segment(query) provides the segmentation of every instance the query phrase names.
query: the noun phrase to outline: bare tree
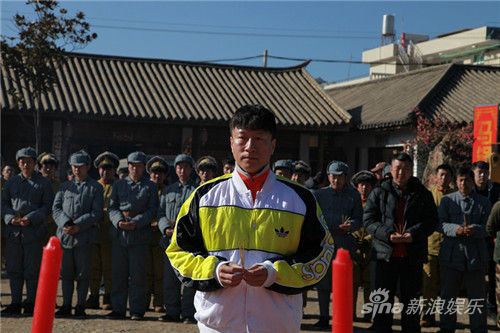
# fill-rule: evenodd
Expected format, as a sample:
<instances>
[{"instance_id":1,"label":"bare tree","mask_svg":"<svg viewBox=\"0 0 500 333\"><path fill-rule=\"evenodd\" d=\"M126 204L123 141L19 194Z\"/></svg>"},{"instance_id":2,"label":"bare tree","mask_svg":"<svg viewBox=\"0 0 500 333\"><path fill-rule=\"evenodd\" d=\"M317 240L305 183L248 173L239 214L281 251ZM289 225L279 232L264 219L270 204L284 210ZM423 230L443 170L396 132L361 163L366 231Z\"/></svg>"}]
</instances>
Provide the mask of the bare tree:
<instances>
[{"instance_id":1,"label":"bare tree","mask_svg":"<svg viewBox=\"0 0 500 333\"><path fill-rule=\"evenodd\" d=\"M23 15L17 14L13 16L15 26L18 34L14 36L1 36L1 57L2 65L11 70L22 84L18 89L11 87L8 92L13 98L19 110L27 108L26 97L32 97L31 103L35 113L34 117L36 145L36 151L40 154L41 146L41 97L51 91L57 81L57 68L65 62L65 53L84 47L97 37L97 33L91 33L89 24L84 20L85 16L83 12L76 13L75 17L68 17L67 10L60 8L57 1L41 1L29 0L25 3L34 10L33 18L28 18Z\"/></svg>"}]
</instances>

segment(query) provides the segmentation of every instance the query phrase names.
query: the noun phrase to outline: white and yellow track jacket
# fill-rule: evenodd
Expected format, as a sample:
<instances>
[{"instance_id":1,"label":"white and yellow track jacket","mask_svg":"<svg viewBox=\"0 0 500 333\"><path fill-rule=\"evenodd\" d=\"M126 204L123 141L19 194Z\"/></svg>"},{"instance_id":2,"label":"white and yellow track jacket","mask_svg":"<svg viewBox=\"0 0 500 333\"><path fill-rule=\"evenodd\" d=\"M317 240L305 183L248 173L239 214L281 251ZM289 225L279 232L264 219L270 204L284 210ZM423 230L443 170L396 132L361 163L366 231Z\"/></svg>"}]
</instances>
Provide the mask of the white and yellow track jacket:
<instances>
[{"instance_id":1,"label":"white and yellow track jacket","mask_svg":"<svg viewBox=\"0 0 500 333\"><path fill-rule=\"evenodd\" d=\"M302 297L300 293L320 281L326 273L333 254L333 239L328 231L319 206L311 192L304 187L270 172L261 190L257 192L255 202L239 174L235 172L215 179L197 188L183 205L178 216L172 241L166 252L175 271L184 284L197 290L195 298L196 318L202 331L230 332L299 332L302 314ZM245 249L245 267L249 268L256 264L263 264L268 270L268 278L262 287L253 287L246 284L244 280L236 287L222 288L216 273L218 265L229 261L241 264L239 249L242 243Z\"/></svg>"}]
</instances>

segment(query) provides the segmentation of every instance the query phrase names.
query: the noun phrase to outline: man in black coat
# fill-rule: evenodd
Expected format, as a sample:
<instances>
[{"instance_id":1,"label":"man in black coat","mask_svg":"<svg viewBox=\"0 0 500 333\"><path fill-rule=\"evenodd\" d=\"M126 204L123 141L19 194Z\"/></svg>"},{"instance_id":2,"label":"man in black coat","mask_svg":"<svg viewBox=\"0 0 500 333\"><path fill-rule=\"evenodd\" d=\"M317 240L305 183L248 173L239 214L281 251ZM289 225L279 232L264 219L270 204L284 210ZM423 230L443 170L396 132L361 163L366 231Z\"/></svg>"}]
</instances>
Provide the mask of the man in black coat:
<instances>
[{"instance_id":1,"label":"man in black coat","mask_svg":"<svg viewBox=\"0 0 500 333\"><path fill-rule=\"evenodd\" d=\"M438 220L436 207L431 193L422 185L418 179L412 176L413 165L411 157L405 153L401 153L393 158L390 166L392 179L382 181L380 186L373 190L369 197L364 210L364 226L373 237L373 247L376 257L375 292L379 292L386 303L393 303L397 285L400 283L400 300L403 304L402 321L402 332L420 333L419 319L420 311L414 308L418 302L422 284L422 276L423 264L427 258L427 238L435 230ZM391 332L393 313L384 311L376 311L374 321L374 329L378 332Z\"/></svg>"}]
</instances>

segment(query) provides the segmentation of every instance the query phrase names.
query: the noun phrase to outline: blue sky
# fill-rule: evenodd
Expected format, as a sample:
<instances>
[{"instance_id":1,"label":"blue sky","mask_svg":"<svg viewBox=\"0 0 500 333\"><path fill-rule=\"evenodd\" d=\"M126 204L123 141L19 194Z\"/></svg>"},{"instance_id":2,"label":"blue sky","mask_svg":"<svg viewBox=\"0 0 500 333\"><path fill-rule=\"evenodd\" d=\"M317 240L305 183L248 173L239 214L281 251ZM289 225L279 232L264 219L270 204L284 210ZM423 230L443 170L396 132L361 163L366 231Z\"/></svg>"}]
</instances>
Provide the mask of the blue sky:
<instances>
[{"instance_id":1,"label":"blue sky","mask_svg":"<svg viewBox=\"0 0 500 333\"><path fill-rule=\"evenodd\" d=\"M61 1L61 6L73 13L77 10L83 11L94 32L98 32L99 38L78 52L112 55L197 61L241 58L262 55L265 49L273 56L314 59L361 60L361 51L379 46L383 14L394 14L397 36L402 32L436 35L465 28L475 28L487 25L500 27L500 2L452 2L448 1L418 2L338 2L332 1L310 2L216 2L196 1L190 2L148 1ZM367 64L323 63L314 61L306 67L313 77L321 77L327 81L335 81L366 74L370 71ZM13 35L13 25L10 19L16 11L29 15L31 9L22 1L1 1L1 34ZM268 66L279 67L297 65L299 61L268 59ZM264 61L260 58L241 61L224 61L233 64L261 66Z\"/></svg>"}]
</instances>

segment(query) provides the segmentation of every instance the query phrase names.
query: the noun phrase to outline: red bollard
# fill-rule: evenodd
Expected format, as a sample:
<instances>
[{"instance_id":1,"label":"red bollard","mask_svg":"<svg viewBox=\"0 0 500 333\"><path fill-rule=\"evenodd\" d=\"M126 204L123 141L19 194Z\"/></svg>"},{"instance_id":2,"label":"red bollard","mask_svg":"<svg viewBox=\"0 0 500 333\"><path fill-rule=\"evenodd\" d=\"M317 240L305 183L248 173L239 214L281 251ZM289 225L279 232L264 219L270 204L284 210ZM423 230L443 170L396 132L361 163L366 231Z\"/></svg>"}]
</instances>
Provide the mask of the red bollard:
<instances>
[{"instance_id":1,"label":"red bollard","mask_svg":"<svg viewBox=\"0 0 500 333\"><path fill-rule=\"evenodd\" d=\"M32 327L31 333L48 333L52 332L57 293L57 289L62 259L62 251L60 241L57 237L52 236L43 250L43 254L37 290Z\"/></svg>"},{"instance_id":2,"label":"red bollard","mask_svg":"<svg viewBox=\"0 0 500 333\"><path fill-rule=\"evenodd\" d=\"M349 251L341 248L338 249L336 257L332 264L332 333L353 333L353 264L350 257Z\"/></svg>"}]
</instances>

